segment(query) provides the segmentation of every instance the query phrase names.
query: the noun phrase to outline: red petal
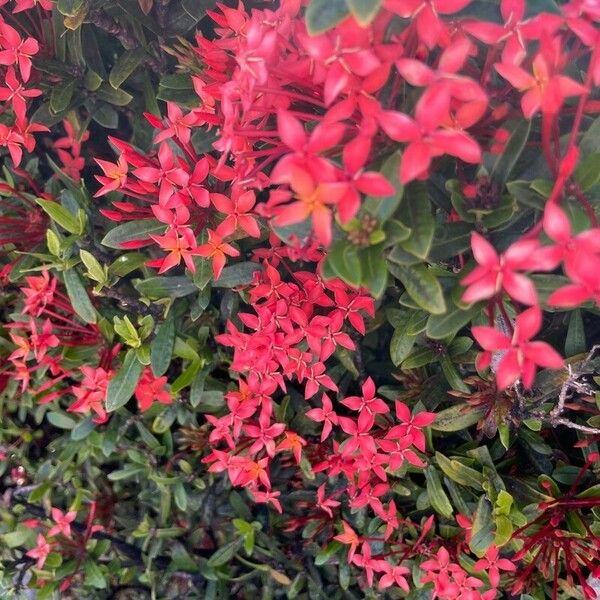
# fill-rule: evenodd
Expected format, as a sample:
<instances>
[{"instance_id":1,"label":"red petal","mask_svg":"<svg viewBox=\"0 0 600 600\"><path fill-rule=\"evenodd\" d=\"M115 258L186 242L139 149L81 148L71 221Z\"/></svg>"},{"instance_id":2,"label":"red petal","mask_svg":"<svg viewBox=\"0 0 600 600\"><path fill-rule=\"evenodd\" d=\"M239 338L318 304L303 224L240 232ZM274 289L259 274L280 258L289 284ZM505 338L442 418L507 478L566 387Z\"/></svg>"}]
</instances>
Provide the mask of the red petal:
<instances>
[{"instance_id":1,"label":"red petal","mask_svg":"<svg viewBox=\"0 0 600 600\"><path fill-rule=\"evenodd\" d=\"M508 336L492 327L484 326L474 326L471 331L476 340L483 349L489 351L495 351L510 348L511 346L511 341Z\"/></svg>"},{"instance_id":2,"label":"red petal","mask_svg":"<svg viewBox=\"0 0 600 600\"><path fill-rule=\"evenodd\" d=\"M574 307L590 299L591 295L585 287L578 284L570 284L560 288L551 294L547 301L549 305L561 307Z\"/></svg>"},{"instance_id":3,"label":"red petal","mask_svg":"<svg viewBox=\"0 0 600 600\"><path fill-rule=\"evenodd\" d=\"M496 373L496 379L498 390L504 390L518 380L521 374L521 372L517 357L517 353L513 351L509 351L501 360Z\"/></svg>"},{"instance_id":4,"label":"red petal","mask_svg":"<svg viewBox=\"0 0 600 600\"><path fill-rule=\"evenodd\" d=\"M472 232L471 239L471 245L473 254L476 261L481 265L489 269L499 266L499 257L493 246L480 234L476 232Z\"/></svg>"},{"instance_id":5,"label":"red petal","mask_svg":"<svg viewBox=\"0 0 600 600\"><path fill-rule=\"evenodd\" d=\"M428 145L422 142L412 142L406 149L401 161L399 176L401 182L405 184L413 180L426 173L431 163L431 153Z\"/></svg>"},{"instance_id":6,"label":"red petal","mask_svg":"<svg viewBox=\"0 0 600 600\"><path fill-rule=\"evenodd\" d=\"M540 309L538 306L534 306L519 314L516 318L516 323L515 327L517 340L521 343L530 339L540 330L542 323L542 314Z\"/></svg>"},{"instance_id":7,"label":"red petal","mask_svg":"<svg viewBox=\"0 0 600 600\"><path fill-rule=\"evenodd\" d=\"M514 299L524 304L529 305L537 304L537 294L533 283L524 275L512 272L505 272L503 278L502 283L505 291Z\"/></svg>"},{"instance_id":8,"label":"red petal","mask_svg":"<svg viewBox=\"0 0 600 600\"><path fill-rule=\"evenodd\" d=\"M280 110L278 113L278 131L282 140L287 146L296 151L299 151L303 149L307 140L304 128L299 120L286 111Z\"/></svg>"},{"instance_id":9,"label":"red petal","mask_svg":"<svg viewBox=\"0 0 600 600\"><path fill-rule=\"evenodd\" d=\"M545 205L543 224L544 230L549 237L554 241L563 244L567 242L571 236L571 224L565 212L554 202L550 202Z\"/></svg>"}]
</instances>

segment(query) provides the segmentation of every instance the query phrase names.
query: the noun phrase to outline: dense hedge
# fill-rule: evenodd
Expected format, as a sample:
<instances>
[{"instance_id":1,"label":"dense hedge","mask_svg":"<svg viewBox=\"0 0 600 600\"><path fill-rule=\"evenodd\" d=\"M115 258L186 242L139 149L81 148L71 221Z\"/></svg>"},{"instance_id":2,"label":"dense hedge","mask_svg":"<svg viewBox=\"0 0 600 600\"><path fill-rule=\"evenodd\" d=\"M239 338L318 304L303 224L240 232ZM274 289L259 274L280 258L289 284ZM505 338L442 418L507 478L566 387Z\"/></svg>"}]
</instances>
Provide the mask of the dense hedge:
<instances>
[{"instance_id":1,"label":"dense hedge","mask_svg":"<svg viewBox=\"0 0 600 600\"><path fill-rule=\"evenodd\" d=\"M593 599L600 588L600 405L597 346L600 342L600 96L600 10L595 0L301 0L217 2L209 0L0 0L0 290L0 598L69 598L288 598L309 599L408 598L412 600Z\"/></svg>"}]
</instances>

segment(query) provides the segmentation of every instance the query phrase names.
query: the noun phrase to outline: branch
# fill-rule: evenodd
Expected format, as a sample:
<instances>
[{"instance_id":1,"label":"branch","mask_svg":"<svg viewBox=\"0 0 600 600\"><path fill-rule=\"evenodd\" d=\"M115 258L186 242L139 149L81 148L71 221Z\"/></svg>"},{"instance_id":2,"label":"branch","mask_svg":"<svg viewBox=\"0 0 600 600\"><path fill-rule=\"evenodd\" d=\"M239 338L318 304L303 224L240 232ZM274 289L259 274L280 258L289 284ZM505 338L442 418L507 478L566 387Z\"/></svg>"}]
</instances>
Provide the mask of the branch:
<instances>
[{"instance_id":1,"label":"branch","mask_svg":"<svg viewBox=\"0 0 600 600\"><path fill-rule=\"evenodd\" d=\"M92 24L117 38L122 45L127 50L131 50L139 46L137 39L128 28L120 24L101 10L94 10L89 13L87 21ZM148 55L144 62L153 70L159 73L163 71L163 65L154 57L147 53Z\"/></svg>"}]
</instances>

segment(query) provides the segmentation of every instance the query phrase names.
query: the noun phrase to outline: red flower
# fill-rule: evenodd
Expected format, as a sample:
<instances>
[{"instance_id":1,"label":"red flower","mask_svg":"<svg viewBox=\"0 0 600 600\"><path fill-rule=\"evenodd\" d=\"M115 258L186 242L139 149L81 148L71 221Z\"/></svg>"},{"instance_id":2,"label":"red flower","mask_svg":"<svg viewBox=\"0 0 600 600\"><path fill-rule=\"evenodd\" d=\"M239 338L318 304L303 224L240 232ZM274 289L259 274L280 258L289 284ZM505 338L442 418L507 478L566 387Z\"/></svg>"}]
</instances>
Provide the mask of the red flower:
<instances>
[{"instance_id":1,"label":"red flower","mask_svg":"<svg viewBox=\"0 0 600 600\"><path fill-rule=\"evenodd\" d=\"M26 555L32 558L37 559L36 568L42 569L49 553L51 549L49 544L42 534L37 534L37 543L36 547L26 552Z\"/></svg>"},{"instance_id":2,"label":"red flower","mask_svg":"<svg viewBox=\"0 0 600 600\"><path fill-rule=\"evenodd\" d=\"M495 68L502 77L509 81L511 85L521 92L525 92L521 99L521 105L524 116L530 120L541 108L542 113L555 114L560 110L565 97L574 96L586 93L586 87L565 76L555 73L544 54L539 52L533 62L533 75L513 64L496 63Z\"/></svg>"},{"instance_id":3,"label":"red flower","mask_svg":"<svg viewBox=\"0 0 600 600\"><path fill-rule=\"evenodd\" d=\"M27 98L33 98L41 95L42 91L38 89L25 89L22 84L16 77L15 72L13 67L8 67L5 77L6 87L0 87L0 101L11 101L12 107L16 114L17 118L24 118L25 116Z\"/></svg>"},{"instance_id":4,"label":"red flower","mask_svg":"<svg viewBox=\"0 0 600 600\"><path fill-rule=\"evenodd\" d=\"M491 327L485 326L476 326L472 328L473 335L484 351L478 362L478 368L484 368L490 365L491 353L501 351L503 355L498 365L496 373L496 380L499 391L505 389L521 378L525 388L531 388L534 380L537 366L556 369L563 367L563 359L550 345L544 342L530 340L540 330L542 323L542 313L538 306L534 306L517 315L512 338Z\"/></svg>"},{"instance_id":5,"label":"red flower","mask_svg":"<svg viewBox=\"0 0 600 600\"><path fill-rule=\"evenodd\" d=\"M253 191L242 192L239 187L235 187L233 191L231 199L224 195L219 193L214 193L209 196L212 203L218 211L227 215L225 219L220 223L216 231L220 236L225 237L232 235L240 228L249 235L256 238L260 237L260 229L256 220L250 213L255 204L255 195Z\"/></svg>"},{"instance_id":6,"label":"red flower","mask_svg":"<svg viewBox=\"0 0 600 600\"><path fill-rule=\"evenodd\" d=\"M77 514L76 511L71 511L64 513L57 508L52 508L51 511L52 518L55 523L55 525L48 530L48 537L56 536L59 533L68 538L71 538L71 524L75 519Z\"/></svg>"},{"instance_id":7,"label":"red flower","mask_svg":"<svg viewBox=\"0 0 600 600\"><path fill-rule=\"evenodd\" d=\"M331 228L332 218L332 213L328 205L336 204L343 195L345 191L334 185L329 185L334 182L323 182L307 170L291 164L284 179L278 181L289 183L297 199L284 207L278 207L274 221L275 225L280 226L289 225L303 221L310 216L312 220L312 226L317 240L325 246L330 245L332 234Z\"/></svg>"},{"instance_id":8,"label":"red flower","mask_svg":"<svg viewBox=\"0 0 600 600\"><path fill-rule=\"evenodd\" d=\"M166 388L167 376L155 377L150 369L146 367L137 385L135 391L135 395L140 411L144 412L150 409L154 401L167 405L172 403L173 399L171 394Z\"/></svg>"},{"instance_id":9,"label":"red flower","mask_svg":"<svg viewBox=\"0 0 600 600\"><path fill-rule=\"evenodd\" d=\"M468 286L462 297L463 302L471 303L496 296L503 290L516 300L524 304L532 305L537 303L537 295L533 283L518 271L536 268L537 264L534 260L534 255L540 244L537 240L524 240L516 242L507 249L503 254L499 255L490 243L477 232L472 232L471 243L473 254L478 266L461 280L461 285Z\"/></svg>"},{"instance_id":10,"label":"red flower","mask_svg":"<svg viewBox=\"0 0 600 600\"><path fill-rule=\"evenodd\" d=\"M85 413L94 412L98 416L94 418L94 422L101 424L108 420L108 416L104 407L109 380L112 374L101 367L94 368L87 366L82 366L80 369L84 376L80 384L71 388L73 394L76 396L77 400L70 405L67 410L70 412Z\"/></svg>"},{"instance_id":11,"label":"red flower","mask_svg":"<svg viewBox=\"0 0 600 600\"><path fill-rule=\"evenodd\" d=\"M28 82L31 72L31 57L39 51L39 44L37 40L31 37L23 40L15 29L3 21L0 24L0 46L4 48L0 53L0 64L5 65L11 65L18 64L21 76L24 82Z\"/></svg>"},{"instance_id":12,"label":"red flower","mask_svg":"<svg viewBox=\"0 0 600 600\"><path fill-rule=\"evenodd\" d=\"M414 120L401 112L391 111L382 111L378 116L379 125L389 137L395 140L409 143L403 154L398 177L402 183L407 183L415 179L422 179L427 174L433 158L445 154L451 155L470 163L478 163L481 159L481 150L477 142L463 131L450 128L439 128L441 124L448 121L450 108L450 97L445 89L434 86L426 91L419 100L416 107Z\"/></svg>"},{"instance_id":13,"label":"red flower","mask_svg":"<svg viewBox=\"0 0 600 600\"><path fill-rule=\"evenodd\" d=\"M304 414L311 420L324 423L321 435L321 441L324 441L330 434L332 429L332 425L338 425L338 415L333 411L333 407L330 399L327 394L323 394L322 401L323 408L314 408L309 410Z\"/></svg>"},{"instance_id":14,"label":"red flower","mask_svg":"<svg viewBox=\"0 0 600 600\"><path fill-rule=\"evenodd\" d=\"M440 18L438 14L450 14L455 13L461 10L469 4L472 0L385 0L384 5L387 9L395 13L404 18L412 18L415 24L419 38L423 41L428 48L432 48L445 39L446 35L446 26Z\"/></svg>"},{"instance_id":15,"label":"red flower","mask_svg":"<svg viewBox=\"0 0 600 600\"><path fill-rule=\"evenodd\" d=\"M104 173L104 176L96 176L96 179L103 185L93 197L100 197L112 191L118 190L122 188L126 185L127 181L128 165L123 155L121 155L116 164L100 159L95 159L96 163L100 166Z\"/></svg>"},{"instance_id":16,"label":"red flower","mask_svg":"<svg viewBox=\"0 0 600 600\"><path fill-rule=\"evenodd\" d=\"M348 556L349 563L353 560L354 556L359 544L361 543L361 539L347 523L346 521L342 521L344 533L336 535L333 539L338 541L346 545L350 545Z\"/></svg>"},{"instance_id":17,"label":"red flower","mask_svg":"<svg viewBox=\"0 0 600 600\"><path fill-rule=\"evenodd\" d=\"M216 232L208 229L208 242L198 247L196 251L197 255L212 259L212 263L213 273L215 280L219 279L226 262L225 255L235 257L239 256L239 251L229 244L224 242L221 236Z\"/></svg>"},{"instance_id":18,"label":"red flower","mask_svg":"<svg viewBox=\"0 0 600 600\"><path fill-rule=\"evenodd\" d=\"M473 567L475 571L481 571L485 570L493 587L497 588L500 582L500 570L512 572L516 571L516 565L507 559L499 558L499 550L496 545L493 544L487 548L485 557L477 561Z\"/></svg>"},{"instance_id":19,"label":"red flower","mask_svg":"<svg viewBox=\"0 0 600 600\"><path fill-rule=\"evenodd\" d=\"M147 261L149 266L159 266L159 273L163 273L180 264L182 259L191 272L195 273L195 266L192 257L196 255L202 256L200 247L197 247L196 239L191 229L187 227L173 227L167 231L165 235L161 236L151 235L150 237L164 250L170 252L166 258Z\"/></svg>"}]
</instances>

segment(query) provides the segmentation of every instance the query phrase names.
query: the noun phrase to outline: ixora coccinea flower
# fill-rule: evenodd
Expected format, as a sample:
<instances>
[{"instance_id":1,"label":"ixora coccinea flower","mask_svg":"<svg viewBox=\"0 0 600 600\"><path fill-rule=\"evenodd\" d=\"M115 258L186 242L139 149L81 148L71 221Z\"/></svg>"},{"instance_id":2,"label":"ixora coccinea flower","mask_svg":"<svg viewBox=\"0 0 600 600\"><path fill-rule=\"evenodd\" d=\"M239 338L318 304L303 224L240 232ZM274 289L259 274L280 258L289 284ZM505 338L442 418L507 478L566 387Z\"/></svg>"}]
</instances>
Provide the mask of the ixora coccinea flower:
<instances>
[{"instance_id":1,"label":"ixora coccinea flower","mask_svg":"<svg viewBox=\"0 0 600 600\"><path fill-rule=\"evenodd\" d=\"M494 352L501 352L502 356L495 372L498 389L503 390L520 379L526 388L532 387L537 367L541 367L559 369L563 364L563 359L548 343L536 341L530 339L539 332L542 326L542 313L538 306L534 306L517 315L512 336L505 335L492 327L477 326L473 328L473 336L485 351L478 360L479 369L489 367Z\"/></svg>"},{"instance_id":2,"label":"ixora coccinea flower","mask_svg":"<svg viewBox=\"0 0 600 600\"><path fill-rule=\"evenodd\" d=\"M0 316L0 444L2 589L29 586L40 596L106 597L133 592L143 597L212 598L346 596L493 600L505 593L593 600L598 567L598 360L600 128L600 10L589 0L554 2L446 0L282 0L231 3L144 0L108 4L38 0L0 0Z\"/></svg>"}]
</instances>

